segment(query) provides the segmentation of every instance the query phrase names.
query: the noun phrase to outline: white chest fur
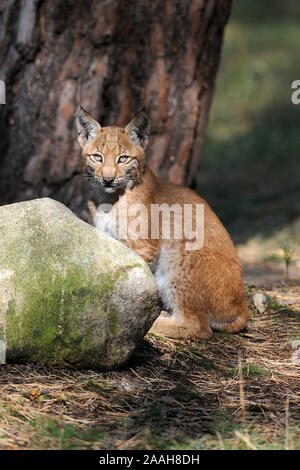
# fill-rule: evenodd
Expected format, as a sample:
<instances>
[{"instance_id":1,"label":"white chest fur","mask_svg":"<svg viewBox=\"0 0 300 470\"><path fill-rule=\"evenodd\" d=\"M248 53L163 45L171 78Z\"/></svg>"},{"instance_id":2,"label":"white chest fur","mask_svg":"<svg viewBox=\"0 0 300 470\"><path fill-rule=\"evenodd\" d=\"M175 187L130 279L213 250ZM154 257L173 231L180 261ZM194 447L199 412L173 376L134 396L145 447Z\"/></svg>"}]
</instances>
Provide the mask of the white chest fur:
<instances>
[{"instance_id":1,"label":"white chest fur","mask_svg":"<svg viewBox=\"0 0 300 470\"><path fill-rule=\"evenodd\" d=\"M118 230L116 212L115 208L113 208L109 211L106 211L105 208L104 208L100 206L97 210L97 212L94 218L94 223L96 228L108 234L112 237L116 239L118 239Z\"/></svg>"}]
</instances>

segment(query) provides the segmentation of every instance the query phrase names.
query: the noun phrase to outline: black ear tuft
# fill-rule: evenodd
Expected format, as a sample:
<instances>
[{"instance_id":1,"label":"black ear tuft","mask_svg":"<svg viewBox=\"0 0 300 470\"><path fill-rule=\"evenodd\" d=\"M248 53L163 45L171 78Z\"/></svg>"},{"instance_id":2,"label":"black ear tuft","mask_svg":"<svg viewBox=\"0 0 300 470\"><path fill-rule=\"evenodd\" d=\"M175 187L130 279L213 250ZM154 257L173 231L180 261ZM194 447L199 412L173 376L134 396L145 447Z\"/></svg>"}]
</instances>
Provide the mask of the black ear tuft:
<instances>
[{"instance_id":1,"label":"black ear tuft","mask_svg":"<svg viewBox=\"0 0 300 470\"><path fill-rule=\"evenodd\" d=\"M136 144L142 147L146 147L147 143L148 143L149 139L151 124L150 120L145 111L145 106L133 119L125 128L125 132L128 132L132 141Z\"/></svg>"},{"instance_id":2,"label":"black ear tuft","mask_svg":"<svg viewBox=\"0 0 300 470\"><path fill-rule=\"evenodd\" d=\"M80 110L78 114L76 119L76 123L78 135L78 141L82 148L87 142L87 141L92 140L97 136L97 132L101 130L101 127L99 123L93 119L91 115L80 105Z\"/></svg>"}]
</instances>

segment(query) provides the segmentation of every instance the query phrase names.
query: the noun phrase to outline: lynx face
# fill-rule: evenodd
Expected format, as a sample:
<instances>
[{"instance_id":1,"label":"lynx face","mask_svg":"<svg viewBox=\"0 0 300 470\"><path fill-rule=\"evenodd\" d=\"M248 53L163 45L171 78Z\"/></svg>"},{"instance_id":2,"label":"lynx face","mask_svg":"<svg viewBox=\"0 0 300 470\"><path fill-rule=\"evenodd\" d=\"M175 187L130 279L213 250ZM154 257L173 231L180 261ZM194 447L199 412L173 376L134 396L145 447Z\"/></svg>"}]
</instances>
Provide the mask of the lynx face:
<instances>
[{"instance_id":1,"label":"lynx face","mask_svg":"<svg viewBox=\"0 0 300 470\"><path fill-rule=\"evenodd\" d=\"M144 111L140 112L125 128L116 127L114 126L102 128L99 123L92 118L82 107L77 118L78 140L82 148L82 154L85 174L89 178L96 184L101 186L106 193L113 193L117 191L124 191L127 189L132 189L136 184L140 184L143 179L145 164L144 150L147 145L150 131L150 122Z\"/></svg>"}]
</instances>

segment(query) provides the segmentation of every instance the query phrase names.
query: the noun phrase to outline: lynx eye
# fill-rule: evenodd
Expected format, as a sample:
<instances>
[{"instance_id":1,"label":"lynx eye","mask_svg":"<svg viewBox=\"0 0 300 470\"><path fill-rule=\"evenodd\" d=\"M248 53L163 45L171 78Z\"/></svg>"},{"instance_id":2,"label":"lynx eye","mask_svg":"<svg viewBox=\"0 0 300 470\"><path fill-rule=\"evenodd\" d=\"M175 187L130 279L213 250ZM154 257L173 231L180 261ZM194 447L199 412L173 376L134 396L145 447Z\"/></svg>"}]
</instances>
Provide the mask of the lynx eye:
<instances>
[{"instance_id":1,"label":"lynx eye","mask_svg":"<svg viewBox=\"0 0 300 470\"><path fill-rule=\"evenodd\" d=\"M117 163L128 163L131 159L131 158L125 155L122 155L118 158Z\"/></svg>"},{"instance_id":2,"label":"lynx eye","mask_svg":"<svg viewBox=\"0 0 300 470\"><path fill-rule=\"evenodd\" d=\"M93 154L88 156L90 157L90 158L96 162L101 163L103 163L103 158L101 154Z\"/></svg>"}]
</instances>

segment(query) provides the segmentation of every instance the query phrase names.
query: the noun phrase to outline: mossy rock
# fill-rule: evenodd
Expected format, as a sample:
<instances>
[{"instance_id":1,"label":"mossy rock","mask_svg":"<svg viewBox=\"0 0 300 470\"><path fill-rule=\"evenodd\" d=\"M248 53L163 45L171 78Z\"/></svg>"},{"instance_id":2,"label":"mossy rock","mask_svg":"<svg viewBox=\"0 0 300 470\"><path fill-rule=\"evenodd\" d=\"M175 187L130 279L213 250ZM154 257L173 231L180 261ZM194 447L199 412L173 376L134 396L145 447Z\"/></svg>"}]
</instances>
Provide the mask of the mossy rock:
<instances>
[{"instance_id":1,"label":"mossy rock","mask_svg":"<svg viewBox=\"0 0 300 470\"><path fill-rule=\"evenodd\" d=\"M138 341L145 335L160 312L161 302L156 284L148 267L142 259L124 245L79 219L61 203L48 198L44 198L0 207L0 363L36 361L56 365L68 365L83 367L111 368L125 363L133 351Z\"/></svg>"}]
</instances>

